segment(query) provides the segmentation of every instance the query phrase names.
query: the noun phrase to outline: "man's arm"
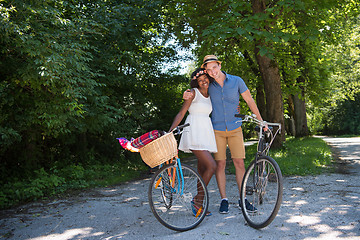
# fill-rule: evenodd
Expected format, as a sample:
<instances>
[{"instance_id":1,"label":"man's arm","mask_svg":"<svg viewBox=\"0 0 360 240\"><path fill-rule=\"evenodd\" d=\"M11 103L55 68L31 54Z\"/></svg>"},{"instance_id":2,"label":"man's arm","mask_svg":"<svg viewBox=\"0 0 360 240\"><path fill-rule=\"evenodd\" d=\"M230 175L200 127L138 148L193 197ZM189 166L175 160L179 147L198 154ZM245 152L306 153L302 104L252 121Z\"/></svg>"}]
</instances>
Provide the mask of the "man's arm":
<instances>
[{"instance_id":1,"label":"man's arm","mask_svg":"<svg viewBox=\"0 0 360 240\"><path fill-rule=\"evenodd\" d=\"M243 98L246 102L250 109L256 116L257 119L261 121L263 121L263 120L260 113L258 108L253 98L252 97L250 92L248 88L244 93L241 94ZM267 126L266 126L264 130L266 131L268 129Z\"/></svg>"},{"instance_id":2,"label":"man's arm","mask_svg":"<svg viewBox=\"0 0 360 240\"><path fill-rule=\"evenodd\" d=\"M252 97L250 92L249 89L245 91L245 92L241 94L243 98L246 102L252 112L256 115L257 119L261 120L261 121L263 120L256 104L253 98Z\"/></svg>"},{"instance_id":3,"label":"man's arm","mask_svg":"<svg viewBox=\"0 0 360 240\"><path fill-rule=\"evenodd\" d=\"M188 99L184 100L182 107L179 112L175 117L171 126L169 130L169 132L173 129L178 126L184 117L190 106L195 96L195 93L191 93L193 94L188 94L191 96ZM188 91L192 92L191 90Z\"/></svg>"},{"instance_id":4,"label":"man's arm","mask_svg":"<svg viewBox=\"0 0 360 240\"><path fill-rule=\"evenodd\" d=\"M191 91L191 89L187 89L183 94L183 99L185 100L194 99L195 95L194 91Z\"/></svg>"}]
</instances>

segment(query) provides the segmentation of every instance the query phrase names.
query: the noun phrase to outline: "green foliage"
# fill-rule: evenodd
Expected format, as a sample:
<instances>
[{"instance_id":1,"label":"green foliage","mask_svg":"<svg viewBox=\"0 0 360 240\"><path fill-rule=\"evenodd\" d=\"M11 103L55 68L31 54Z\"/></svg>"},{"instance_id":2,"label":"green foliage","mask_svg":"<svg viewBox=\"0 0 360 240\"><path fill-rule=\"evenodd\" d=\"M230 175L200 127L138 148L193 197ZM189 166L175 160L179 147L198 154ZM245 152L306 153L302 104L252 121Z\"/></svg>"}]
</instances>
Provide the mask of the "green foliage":
<instances>
[{"instance_id":1,"label":"green foliage","mask_svg":"<svg viewBox=\"0 0 360 240\"><path fill-rule=\"evenodd\" d=\"M2 186L0 190L0 209L7 208L17 204L58 195L66 192L70 190L81 189L99 186L106 186L126 181L135 178L145 171L148 168L141 161L133 159L134 161L125 165L121 163L112 164L103 164L99 163L91 165L73 164L62 167L58 166L54 166L51 170L47 171L43 168L36 170L33 177L26 179L12 179Z\"/></svg>"},{"instance_id":2,"label":"green foliage","mask_svg":"<svg viewBox=\"0 0 360 240\"><path fill-rule=\"evenodd\" d=\"M353 20L359 17L359 3L353 0L339 1L334 0L326 1L314 1L310 0L294 1L290 0L272 1L234 1L230 0L206 2L205 1L183 1L179 5L175 0L172 14L178 14L175 20L177 24L174 28L176 36L181 39L181 43L186 46L191 42L198 44L195 53L200 62L204 55L212 53L223 59L222 70L243 77L255 98L261 99L264 94L264 88L262 83L264 71L259 67L255 57L254 49L259 47L259 55L265 55L274 60L273 64L278 64L281 78L281 87L284 104L284 115L289 118L294 116L293 105L287 100L293 96L298 96L308 104L306 111L317 112L311 107L322 107L323 101L330 95L333 89L332 82L330 77L334 70L334 61L341 61L341 56L334 58L334 54L329 50L336 46L341 47L347 39L356 42L356 38L348 37L349 30L354 27L358 30L358 24ZM266 102L259 101L258 106L266 119ZM255 3L264 6L264 11L255 12ZM302 117L306 114L303 110ZM264 104L263 108L259 103Z\"/></svg>"},{"instance_id":3,"label":"green foliage","mask_svg":"<svg viewBox=\"0 0 360 240\"><path fill-rule=\"evenodd\" d=\"M327 47L325 54L332 57L333 60L331 66L333 70L333 74L328 78L328 82L333 90L328 93L327 97L319 98L318 99L312 98L309 104L309 124L312 132L326 134L359 134L360 130L358 126L360 105L359 106L360 88L360 50L359 19L355 19L351 18L344 27L348 30L344 31L343 40L340 44Z\"/></svg>"},{"instance_id":4,"label":"green foliage","mask_svg":"<svg viewBox=\"0 0 360 240\"><path fill-rule=\"evenodd\" d=\"M43 197L52 195L56 193L61 192L60 186L65 183L65 178L52 174L47 173L42 167L40 170L36 170L34 179L23 180L10 182L3 185L0 191L0 208L5 208L17 203L31 200L35 200Z\"/></svg>"},{"instance_id":5,"label":"green foliage","mask_svg":"<svg viewBox=\"0 0 360 240\"><path fill-rule=\"evenodd\" d=\"M330 108L326 116L323 120L324 122L324 126L322 130L324 134L334 134L338 135L351 134L360 134L360 124L359 126L360 118L360 90L351 98L347 98L343 100L338 100L335 106Z\"/></svg>"},{"instance_id":6,"label":"green foliage","mask_svg":"<svg viewBox=\"0 0 360 240\"><path fill-rule=\"evenodd\" d=\"M167 129L180 107L181 92L185 87L183 77L172 74L175 64L167 73L163 73L162 66L164 62L171 63L177 59L174 44L168 43L170 36L164 27L162 1L133 0L127 1L98 0L94 1L61 1L49 0L38 2L29 0L21 1L0 1L0 158L2 162L0 183L5 184L11 177L26 178L35 177L34 170L43 168L47 172L57 163L64 165L98 163L110 164L119 161L127 164L128 153L123 152L116 139L118 137L135 137L147 131L155 129Z\"/></svg>"}]
</instances>

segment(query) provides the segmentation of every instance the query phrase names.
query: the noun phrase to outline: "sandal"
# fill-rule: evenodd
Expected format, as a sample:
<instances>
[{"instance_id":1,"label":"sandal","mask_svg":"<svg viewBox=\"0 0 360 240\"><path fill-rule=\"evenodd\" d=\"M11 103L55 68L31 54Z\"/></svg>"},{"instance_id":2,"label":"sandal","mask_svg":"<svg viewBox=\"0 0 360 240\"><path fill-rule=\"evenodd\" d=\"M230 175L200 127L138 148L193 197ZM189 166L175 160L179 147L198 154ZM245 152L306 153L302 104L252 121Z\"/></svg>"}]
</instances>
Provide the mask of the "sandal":
<instances>
[{"instance_id":1,"label":"sandal","mask_svg":"<svg viewBox=\"0 0 360 240\"><path fill-rule=\"evenodd\" d=\"M193 201L192 199L191 204L192 211L195 217L197 217L201 214L203 210L201 206L200 209L197 205L196 207L194 200ZM206 216L210 216L213 214L209 211L207 211L206 214Z\"/></svg>"}]
</instances>

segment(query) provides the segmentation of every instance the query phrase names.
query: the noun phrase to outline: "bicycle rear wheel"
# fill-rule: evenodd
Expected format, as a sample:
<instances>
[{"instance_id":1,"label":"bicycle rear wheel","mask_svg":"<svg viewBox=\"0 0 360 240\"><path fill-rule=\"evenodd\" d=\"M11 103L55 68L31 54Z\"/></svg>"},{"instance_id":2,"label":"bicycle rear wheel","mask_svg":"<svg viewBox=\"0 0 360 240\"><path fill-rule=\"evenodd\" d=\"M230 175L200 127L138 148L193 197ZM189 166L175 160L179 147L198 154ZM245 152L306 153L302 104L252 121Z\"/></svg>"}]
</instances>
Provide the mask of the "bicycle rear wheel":
<instances>
[{"instance_id":1,"label":"bicycle rear wheel","mask_svg":"<svg viewBox=\"0 0 360 240\"><path fill-rule=\"evenodd\" d=\"M275 160L267 156L260 156L258 160L251 162L245 173L241 189L241 207L245 219L250 226L257 229L264 228L270 224L276 216L280 207L282 201L283 187L283 181L281 172L279 167ZM247 198L248 203L244 202ZM257 209L252 208L251 205L256 208Z\"/></svg>"},{"instance_id":2,"label":"bicycle rear wheel","mask_svg":"<svg viewBox=\"0 0 360 240\"><path fill-rule=\"evenodd\" d=\"M157 171L151 180L148 191L149 204L153 213L160 223L173 230L180 231L186 231L195 228L205 217L208 207L208 193L204 182L198 173L189 166L181 164L181 168L176 163L164 166ZM194 198L196 198L196 205L194 205ZM180 176L182 171L183 178Z\"/></svg>"}]
</instances>

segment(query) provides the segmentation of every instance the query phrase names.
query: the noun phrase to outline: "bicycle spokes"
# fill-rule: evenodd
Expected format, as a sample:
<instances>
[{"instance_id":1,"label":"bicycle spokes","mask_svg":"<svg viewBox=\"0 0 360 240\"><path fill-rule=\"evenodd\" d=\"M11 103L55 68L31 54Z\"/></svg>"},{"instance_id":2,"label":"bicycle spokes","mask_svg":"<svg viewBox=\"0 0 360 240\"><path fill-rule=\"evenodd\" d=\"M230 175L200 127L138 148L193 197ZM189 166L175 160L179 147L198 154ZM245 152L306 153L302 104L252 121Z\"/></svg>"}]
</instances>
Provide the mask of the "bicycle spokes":
<instances>
[{"instance_id":1,"label":"bicycle spokes","mask_svg":"<svg viewBox=\"0 0 360 240\"><path fill-rule=\"evenodd\" d=\"M241 202L243 214L249 225L255 228L262 228L270 224L275 217L280 207L282 196L282 178L280 170L276 162L272 158L265 156L261 156L260 158L250 164L245 174L241 190Z\"/></svg>"},{"instance_id":2,"label":"bicycle spokes","mask_svg":"<svg viewBox=\"0 0 360 240\"><path fill-rule=\"evenodd\" d=\"M273 170L269 168L272 167L268 164L265 164L267 163L263 161L259 163L258 163L255 169L257 170L255 170L257 174L253 175L255 176L254 180L255 184L255 188L259 199L258 200L259 204L262 204L263 202L264 196L266 192L266 189L268 181L268 172Z\"/></svg>"},{"instance_id":3,"label":"bicycle spokes","mask_svg":"<svg viewBox=\"0 0 360 240\"><path fill-rule=\"evenodd\" d=\"M185 165L176 164L166 165L156 172L151 181L148 194L150 207L156 218L165 226L174 230L183 231L191 229L198 225L204 219L208 205L208 195L205 184L196 171ZM196 209L192 203L196 200Z\"/></svg>"}]
</instances>

